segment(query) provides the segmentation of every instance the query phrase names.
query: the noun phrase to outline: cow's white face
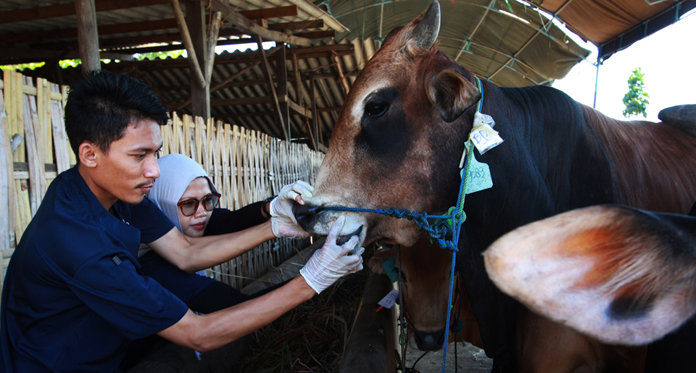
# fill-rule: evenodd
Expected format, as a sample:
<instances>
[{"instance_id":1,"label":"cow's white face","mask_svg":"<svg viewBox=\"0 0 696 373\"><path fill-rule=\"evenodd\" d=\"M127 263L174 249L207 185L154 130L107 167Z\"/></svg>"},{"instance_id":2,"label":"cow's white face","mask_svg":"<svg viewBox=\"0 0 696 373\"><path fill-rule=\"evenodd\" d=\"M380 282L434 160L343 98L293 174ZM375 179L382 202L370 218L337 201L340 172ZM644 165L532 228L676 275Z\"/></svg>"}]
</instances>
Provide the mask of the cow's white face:
<instances>
[{"instance_id":1,"label":"cow's white face","mask_svg":"<svg viewBox=\"0 0 696 373\"><path fill-rule=\"evenodd\" d=\"M419 233L415 224L406 219L397 219L372 213L358 213L321 209L327 206L340 206L375 209L392 207L430 213L443 213L454 203L458 189L458 164L468 131L461 129L473 115L473 108L467 115L461 116L478 101L480 94L471 81L474 76L433 47L439 28L439 4L435 2L426 13L403 28L392 32L383 46L360 74L346 100L332 135L329 149L317 177L313 198L306 199L306 206L295 206L295 215L305 230L319 234L327 234L331 225L340 214L347 216L341 235L359 234L363 245L378 240L410 246L416 242Z\"/></svg>"}]
</instances>

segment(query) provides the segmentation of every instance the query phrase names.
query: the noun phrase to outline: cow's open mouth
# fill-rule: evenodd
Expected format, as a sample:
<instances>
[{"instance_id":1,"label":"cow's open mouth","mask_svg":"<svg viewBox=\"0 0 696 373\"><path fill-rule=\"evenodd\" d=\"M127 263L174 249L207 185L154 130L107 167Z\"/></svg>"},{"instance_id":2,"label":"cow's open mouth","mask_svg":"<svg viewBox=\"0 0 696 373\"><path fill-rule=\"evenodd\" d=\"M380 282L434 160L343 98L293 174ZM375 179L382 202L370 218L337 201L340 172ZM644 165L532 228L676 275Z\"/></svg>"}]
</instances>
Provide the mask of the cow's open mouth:
<instances>
[{"instance_id":1,"label":"cow's open mouth","mask_svg":"<svg viewBox=\"0 0 696 373\"><path fill-rule=\"evenodd\" d=\"M342 235L337 237L336 242L337 245L341 246L345 244L352 236L360 236L360 235L362 231L363 227L362 225L359 227L353 232L347 235Z\"/></svg>"}]
</instances>

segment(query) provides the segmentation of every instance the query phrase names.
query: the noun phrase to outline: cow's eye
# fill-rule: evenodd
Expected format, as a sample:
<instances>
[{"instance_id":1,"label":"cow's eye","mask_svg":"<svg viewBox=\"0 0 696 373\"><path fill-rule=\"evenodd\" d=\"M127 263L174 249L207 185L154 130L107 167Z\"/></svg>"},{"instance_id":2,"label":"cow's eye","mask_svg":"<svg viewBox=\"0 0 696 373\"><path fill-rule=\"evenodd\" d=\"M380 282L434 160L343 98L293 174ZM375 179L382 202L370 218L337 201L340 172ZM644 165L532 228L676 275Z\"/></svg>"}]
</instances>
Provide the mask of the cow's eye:
<instances>
[{"instance_id":1,"label":"cow's eye","mask_svg":"<svg viewBox=\"0 0 696 373\"><path fill-rule=\"evenodd\" d=\"M370 118L376 118L381 116L385 114L389 108L389 106L387 103L379 102L371 102L366 104L365 109L365 117Z\"/></svg>"}]
</instances>

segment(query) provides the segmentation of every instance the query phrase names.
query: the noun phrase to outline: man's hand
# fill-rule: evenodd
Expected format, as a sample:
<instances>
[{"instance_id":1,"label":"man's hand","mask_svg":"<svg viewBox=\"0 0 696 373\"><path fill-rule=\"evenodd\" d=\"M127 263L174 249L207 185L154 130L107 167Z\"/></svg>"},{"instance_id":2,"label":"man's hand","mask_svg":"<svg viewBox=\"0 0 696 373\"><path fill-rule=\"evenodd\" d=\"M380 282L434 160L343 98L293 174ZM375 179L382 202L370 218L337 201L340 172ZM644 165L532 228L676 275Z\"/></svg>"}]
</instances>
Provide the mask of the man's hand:
<instances>
[{"instance_id":1,"label":"man's hand","mask_svg":"<svg viewBox=\"0 0 696 373\"><path fill-rule=\"evenodd\" d=\"M311 199L314 188L304 181L298 181L294 183L284 186L276 198L271 201L269 210L271 215L272 229L276 237L304 238L310 235L299 226L292 211L293 201L304 204L303 196Z\"/></svg>"},{"instance_id":2,"label":"man's hand","mask_svg":"<svg viewBox=\"0 0 696 373\"><path fill-rule=\"evenodd\" d=\"M344 275L362 270L362 253L365 249L356 247L359 238L356 236L351 237L344 245L340 246L336 244L336 239L343 226L346 217L340 216L333 225L326 239L324 246L315 252L304 267L300 269L300 273L305 279L308 285L318 293L327 288ZM352 255L347 255L355 249L356 253Z\"/></svg>"}]
</instances>

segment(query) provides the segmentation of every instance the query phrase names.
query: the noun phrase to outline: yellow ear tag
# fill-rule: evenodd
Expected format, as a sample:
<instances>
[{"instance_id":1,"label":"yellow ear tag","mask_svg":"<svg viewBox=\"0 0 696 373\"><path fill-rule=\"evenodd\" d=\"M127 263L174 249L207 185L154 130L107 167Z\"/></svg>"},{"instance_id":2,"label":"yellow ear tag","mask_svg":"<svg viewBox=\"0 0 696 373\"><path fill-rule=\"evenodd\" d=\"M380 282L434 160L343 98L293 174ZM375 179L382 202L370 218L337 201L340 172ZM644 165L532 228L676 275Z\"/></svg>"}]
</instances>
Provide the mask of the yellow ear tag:
<instances>
[{"instance_id":1,"label":"yellow ear tag","mask_svg":"<svg viewBox=\"0 0 696 373\"><path fill-rule=\"evenodd\" d=\"M477 112L474 118L473 127L470 133L469 139L476 147L481 155L489 150L497 146L504 141L492 127L496 124L491 116Z\"/></svg>"}]
</instances>

